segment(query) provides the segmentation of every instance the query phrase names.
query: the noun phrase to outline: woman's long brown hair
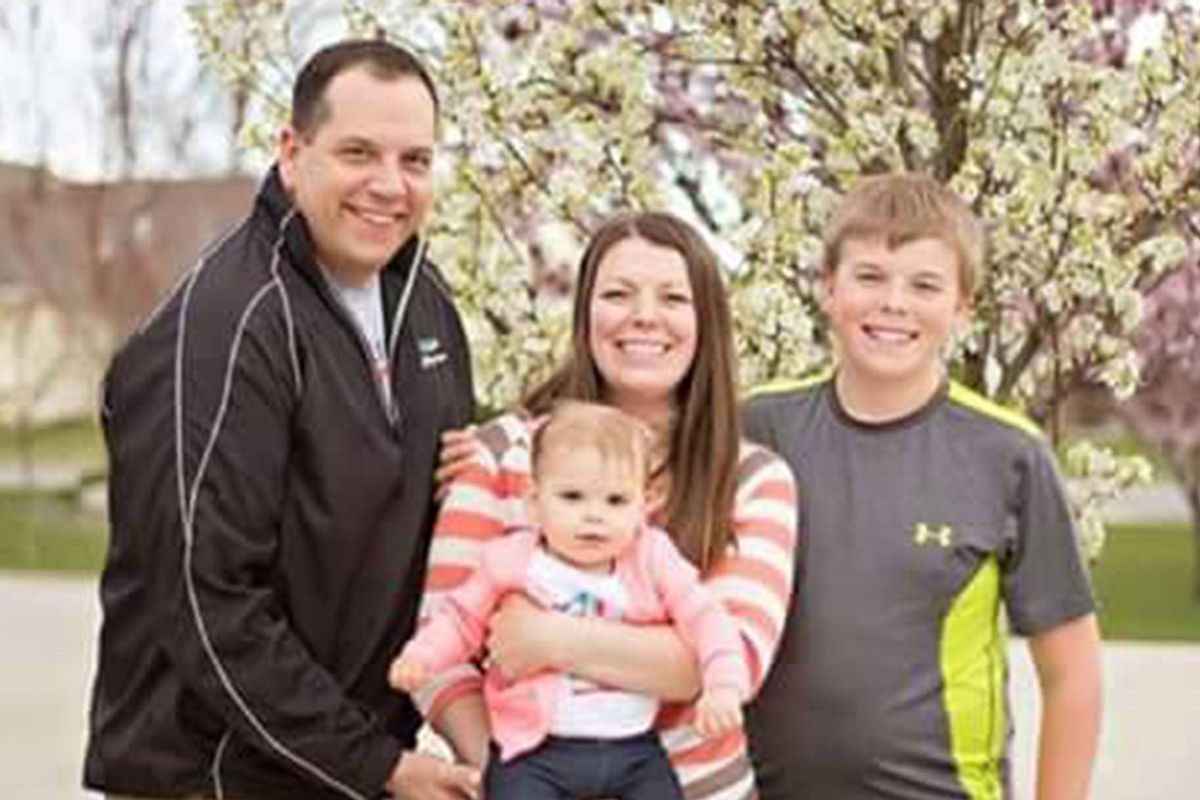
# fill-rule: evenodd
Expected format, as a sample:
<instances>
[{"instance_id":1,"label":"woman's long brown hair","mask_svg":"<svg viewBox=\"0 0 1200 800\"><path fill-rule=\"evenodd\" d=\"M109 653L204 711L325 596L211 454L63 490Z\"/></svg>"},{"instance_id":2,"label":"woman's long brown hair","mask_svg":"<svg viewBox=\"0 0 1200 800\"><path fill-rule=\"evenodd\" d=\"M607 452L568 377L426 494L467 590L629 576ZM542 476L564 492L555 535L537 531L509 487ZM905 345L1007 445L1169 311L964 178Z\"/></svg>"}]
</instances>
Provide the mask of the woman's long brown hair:
<instances>
[{"instance_id":1,"label":"woman's long brown hair","mask_svg":"<svg viewBox=\"0 0 1200 800\"><path fill-rule=\"evenodd\" d=\"M571 353L548 379L525 395L523 406L534 415L545 414L557 399L569 399L606 402L604 379L596 364L589 337L591 300L600 263L613 246L627 238L636 238L680 252L686 263L697 321L697 345L693 363L676 389L666 465L670 490L666 505L666 526L683 553L702 570L708 568L732 542L731 518L736 487L740 426L735 379L735 353L729 304L715 254L690 225L663 211L621 214L608 220L594 233L583 255L575 284Z\"/></svg>"}]
</instances>

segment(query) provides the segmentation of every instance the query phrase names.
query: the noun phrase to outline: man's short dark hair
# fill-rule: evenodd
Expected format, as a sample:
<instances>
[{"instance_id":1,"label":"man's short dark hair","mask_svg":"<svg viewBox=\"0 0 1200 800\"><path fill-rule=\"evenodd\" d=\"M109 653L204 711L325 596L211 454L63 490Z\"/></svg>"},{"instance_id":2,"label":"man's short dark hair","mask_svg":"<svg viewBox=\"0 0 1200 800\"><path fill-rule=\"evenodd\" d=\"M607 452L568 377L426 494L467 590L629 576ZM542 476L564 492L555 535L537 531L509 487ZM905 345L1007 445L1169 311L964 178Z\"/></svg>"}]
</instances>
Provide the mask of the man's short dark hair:
<instances>
[{"instance_id":1,"label":"man's short dark hair","mask_svg":"<svg viewBox=\"0 0 1200 800\"><path fill-rule=\"evenodd\" d=\"M330 111L325 96L328 85L338 74L353 68L362 67L375 77L384 80L397 79L408 76L416 77L425 85L434 103L435 114L439 108L438 96L431 76L421 60L404 48L382 40L364 39L353 39L339 42L321 49L309 59L299 72L293 86L291 113L291 124L296 133L308 137L329 117Z\"/></svg>"}]
</instances>

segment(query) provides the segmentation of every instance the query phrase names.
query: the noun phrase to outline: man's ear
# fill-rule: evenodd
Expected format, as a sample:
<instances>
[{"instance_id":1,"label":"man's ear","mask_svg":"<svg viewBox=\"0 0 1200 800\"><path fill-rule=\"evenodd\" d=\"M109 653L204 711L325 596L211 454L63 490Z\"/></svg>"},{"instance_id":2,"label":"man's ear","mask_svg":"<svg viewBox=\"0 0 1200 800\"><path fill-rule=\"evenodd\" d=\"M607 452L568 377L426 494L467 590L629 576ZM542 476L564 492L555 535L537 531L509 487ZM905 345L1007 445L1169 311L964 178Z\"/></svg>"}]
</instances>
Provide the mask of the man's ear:
<instances>
[{"instance_id":1,"label":"man's ear","mask_svg":"<svg viewBox=\"0 0 1200 800\"><path fill-rule=\"evenodd\" d=\"M294 185L294 178L296 167L296 156L301 144L300 136L291 124L285 124L280 130L277 141L276 159L279 166L280 177L284 187L290 191Z\"/></svg>"}]
</instances>

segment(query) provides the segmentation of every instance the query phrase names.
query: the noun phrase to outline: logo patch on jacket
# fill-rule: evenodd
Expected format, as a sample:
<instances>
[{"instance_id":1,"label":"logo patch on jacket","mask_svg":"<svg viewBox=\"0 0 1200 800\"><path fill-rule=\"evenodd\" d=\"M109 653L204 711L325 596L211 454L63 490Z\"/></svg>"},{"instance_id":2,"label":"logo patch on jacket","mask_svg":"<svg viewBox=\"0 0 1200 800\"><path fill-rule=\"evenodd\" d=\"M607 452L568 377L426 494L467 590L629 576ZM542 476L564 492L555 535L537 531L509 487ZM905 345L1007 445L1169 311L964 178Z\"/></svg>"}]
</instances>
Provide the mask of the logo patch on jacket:
<instances>
[{"instance_id":1,"label":"logo patch on jacket","mask_svg":"<svg viewBox=\"0 0 1200 800\"><path fill-rule=\"evenodd\" d=\"M440 340L435 337L419 337L416 342L420 358L419 362L421 369L431 369L440 365L448 360L448 355L442 346Z\"/></svg>"}]
</instances>

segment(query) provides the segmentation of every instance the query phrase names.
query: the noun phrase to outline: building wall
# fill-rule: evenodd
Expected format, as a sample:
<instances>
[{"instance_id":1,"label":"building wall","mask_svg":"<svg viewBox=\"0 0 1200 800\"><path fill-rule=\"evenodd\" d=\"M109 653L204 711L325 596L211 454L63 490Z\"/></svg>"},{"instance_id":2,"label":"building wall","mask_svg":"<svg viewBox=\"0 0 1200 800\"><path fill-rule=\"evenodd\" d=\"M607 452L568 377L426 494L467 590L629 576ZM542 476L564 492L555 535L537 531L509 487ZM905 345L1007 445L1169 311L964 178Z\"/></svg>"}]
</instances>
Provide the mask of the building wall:
<instances>
[{"instance_id":1,"label":"building wall","mask_svg":"<svg viewBox=\"0 0 1200 800\"><path fill-rule=\"evenodd\" d=\"M110 348L110 333L101 320L66 319L56 308L11 291L0 293L0 426L39 425L94 416L98 407L98 390Z\"/></svg>"},{"instance_id":2,"label":"building wall","mask_svg":"<svg viewBox=\"0 0 1200 800\"><path fill-rule=\"evenodd\" d=\"M11 424L22 416L39 423L95 414L98 383L113 347L126 336L195 261L203 247L241 219L248 212L257 181L246 177L169 181L135 181L84 185L60 180L43 170L0 162L0 424Z\"/></svg>"}]
</instances>

